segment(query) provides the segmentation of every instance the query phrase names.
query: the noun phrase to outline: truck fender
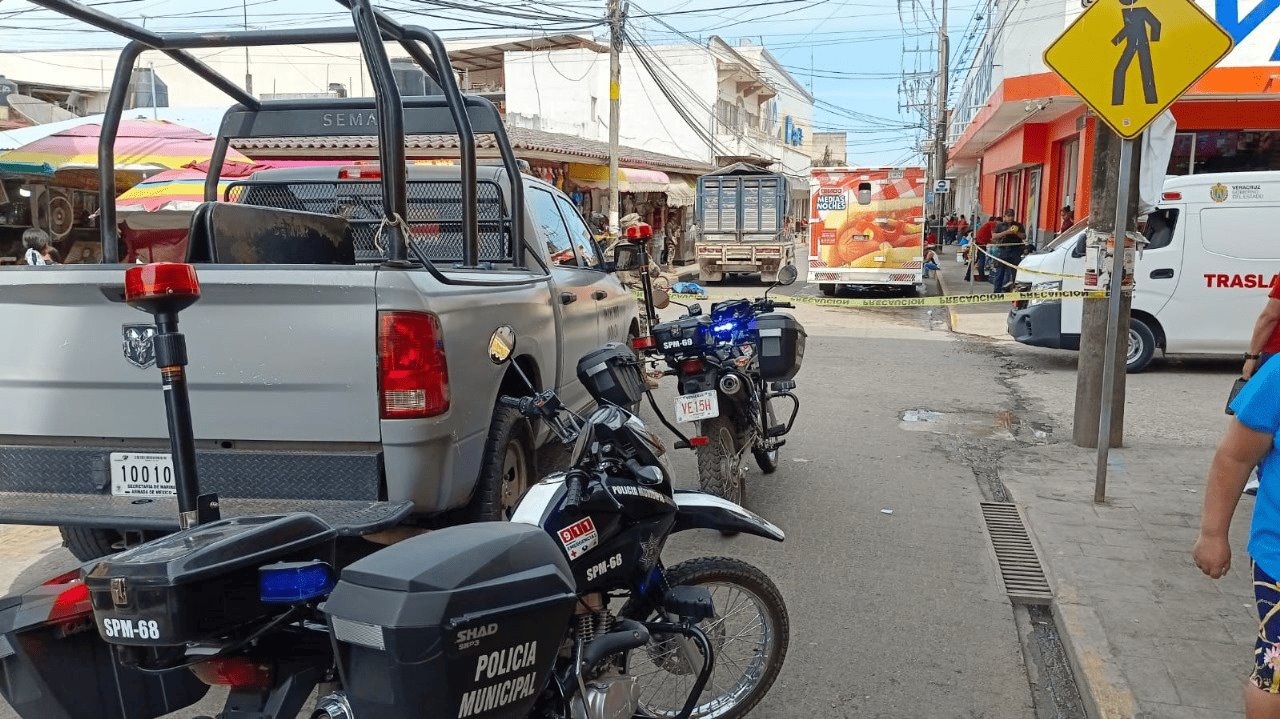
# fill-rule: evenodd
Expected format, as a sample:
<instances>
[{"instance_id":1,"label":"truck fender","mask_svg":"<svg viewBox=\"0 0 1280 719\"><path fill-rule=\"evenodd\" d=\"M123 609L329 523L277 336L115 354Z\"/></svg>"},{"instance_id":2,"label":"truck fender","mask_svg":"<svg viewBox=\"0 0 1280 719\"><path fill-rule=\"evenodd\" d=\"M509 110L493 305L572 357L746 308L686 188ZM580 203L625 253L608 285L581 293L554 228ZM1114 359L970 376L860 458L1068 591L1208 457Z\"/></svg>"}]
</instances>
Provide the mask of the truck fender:
<instances>
[{"instance_id":1,"label":"truck fender","mask_svg":"<svg viewBox=\"0 0 1280 719\"><path fill-rule=\"evenodd\" d=\"M710 529L726 532L742 532L781 542L785 540L785 534L779 527L738 505L722 498L703 492L691 490L676 490L673 495L678 507L676 521L671 533L695 529Z\"/></svg>"}]
</instances>

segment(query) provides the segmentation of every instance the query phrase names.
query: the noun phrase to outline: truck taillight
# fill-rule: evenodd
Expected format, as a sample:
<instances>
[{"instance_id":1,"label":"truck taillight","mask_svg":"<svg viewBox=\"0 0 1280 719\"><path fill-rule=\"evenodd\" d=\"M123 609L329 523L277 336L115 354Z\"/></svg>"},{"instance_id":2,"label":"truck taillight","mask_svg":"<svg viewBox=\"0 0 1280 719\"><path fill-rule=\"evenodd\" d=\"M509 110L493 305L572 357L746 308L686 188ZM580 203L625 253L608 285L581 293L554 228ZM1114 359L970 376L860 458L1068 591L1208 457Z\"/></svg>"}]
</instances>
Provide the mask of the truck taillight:
<instances>
[{"instance_id":1,"label":"truck taillight","mask_svg":"<svg viewBox=\"0 0 1280 719\"><path fill-rule=\"evenodd\" d=\"M340 169L338 175L338 179L343 180L380 180L382 176L380 167L376 166L354 166Z\"/></svg>"},{"instance_id":2,"label":"truck taillight","mask_svg":"<svg viewBox=\"0 0 1280 719\"><path fill-rule=\"evenodd\" d=\"M383 419L425 418L440 415L450 408L450 396L447 366L440 323L436 315L410 312L381 312L379 316L378 350L381 415Z\"/></svg>"}]
</instances>

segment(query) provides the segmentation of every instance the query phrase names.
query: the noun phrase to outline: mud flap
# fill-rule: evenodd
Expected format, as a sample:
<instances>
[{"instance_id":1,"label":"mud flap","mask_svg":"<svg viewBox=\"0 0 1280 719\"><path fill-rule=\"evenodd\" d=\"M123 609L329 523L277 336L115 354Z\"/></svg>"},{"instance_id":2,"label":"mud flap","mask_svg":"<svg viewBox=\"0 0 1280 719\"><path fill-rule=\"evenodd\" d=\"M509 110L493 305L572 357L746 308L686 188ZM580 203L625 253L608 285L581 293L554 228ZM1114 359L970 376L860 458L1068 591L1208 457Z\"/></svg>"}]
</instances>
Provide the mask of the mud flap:
<instances>
[{"instance_id":1,"label":"mud flap","mask_svg":"<svg viewBox=\"0 0 1280 719\"><path fill-rule=\"evenodd\" d=\"M723 532L738 532L750 534L782 542L786 536L780 528L737 504L704 492L696 491L677 490L673 494L678 507L676 522L672 531L677 532L693 529L711 529Z\"/></svg>"},{"instance_id":2,"label":"mud flap","mask_svg":"<svg viewBox=\"0 0 1280 719\"><path fill-rule=\"evenodd\" d=\"M153 719L195 704L209 689L185 668L158 674L146 673L117 664L111 647L99 638L86 591L78 570L17 595L0 598L0 693L22 719Z\"/></svg>"}]
</instances>

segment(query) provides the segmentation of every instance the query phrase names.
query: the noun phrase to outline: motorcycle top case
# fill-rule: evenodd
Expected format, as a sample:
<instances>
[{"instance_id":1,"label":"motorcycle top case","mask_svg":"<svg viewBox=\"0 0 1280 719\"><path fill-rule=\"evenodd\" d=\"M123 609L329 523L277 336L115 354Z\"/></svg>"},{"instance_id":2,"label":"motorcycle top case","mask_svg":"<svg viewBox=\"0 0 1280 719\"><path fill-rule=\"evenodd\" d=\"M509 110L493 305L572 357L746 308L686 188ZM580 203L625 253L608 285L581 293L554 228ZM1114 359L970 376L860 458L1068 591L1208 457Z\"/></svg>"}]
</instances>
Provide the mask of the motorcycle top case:
<instances>
[{"instance_id":1,"label":"motorcycle top case","mask_svg":"<svg viewBox=\"0 0 1280 719\"><path fill-rule=\"evenodd\" d=\"M185 668L150 673L117 664L112 647L102 641L94 630L88 592L76 571L34 587L19 595L0 598L0 693L22 719L153 719L195 704L210 688Z\"/></svg>"},{"instance_id":2,"label":"motorcycle top case","mask_svg":"<svg viewBox=\"0 0 1280 719\"><path fill-rule=\"evenodd\" d=\"M336 531L313 514L296 514L240 517L208 523L155 540L98 561L85 577L100 635L106 642L131 646L169 646L214 640L232 630L281 613L283 606L264 603L259 598L258 568L275 562L333 561Z\"/></svg>"},{"instance_id":3,"label":"motorcycle top case","mask_svg":"<svg viewBox=\"0 0 1280 719\"><path fill-rule=\"evenodd\" d=\"M576 370L578 378L596 401L623 407L633 405L644 396L645 387L634 352L624 344L614 342L605 345L584 355L578 362Z\"/></svg>"},{"instance_id":4,"label":"motorcycle top case","mask_svg":"<svg viewBox=\"0 0 1280 719\"><path fill-rule=\"evenodd\" d=\"M681 356L686 354L693 355L700 354L703 349L713 343L710 330L710 320L703 316L685 316L673 321L659 324L653 327L652 332L657 348L666 355Z\"/></svg>"},{"instance_id":5,"label":"motorcycle top case","mask_svg":"<svg viewBox=\"0 0 1280 719\"><path fill-rule=\"evenodd\" d=\"M807 335L801 323L791 316L783 313L770 313L759 316L756 321L759 338L759 357L761 376L768 381L780 381L793 379L800 369L803 357Z\"/></svg>"},{"instance_id":6,"label":"motorcycle top case","mask_svg":"<svg viewBox=\"0 0 1280 719\"><path fill-rule=\"evenodd\" d=\"M457 526L425 534L381 550L346 567L323 608L331 623L344 686L355 716L385 719L513 719L526 717L544 686L567 632L576 597L575 579L557 542L538 526L496 522Z\"/></svg>"}]
</instances>

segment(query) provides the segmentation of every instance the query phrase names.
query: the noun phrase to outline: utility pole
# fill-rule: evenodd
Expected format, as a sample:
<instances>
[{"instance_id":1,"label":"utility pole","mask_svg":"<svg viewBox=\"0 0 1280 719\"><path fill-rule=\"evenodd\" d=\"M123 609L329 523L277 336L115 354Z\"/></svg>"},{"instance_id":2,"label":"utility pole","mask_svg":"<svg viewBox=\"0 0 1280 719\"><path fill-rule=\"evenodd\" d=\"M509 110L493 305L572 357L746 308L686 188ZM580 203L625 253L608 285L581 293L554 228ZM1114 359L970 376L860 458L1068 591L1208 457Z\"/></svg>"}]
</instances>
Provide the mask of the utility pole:
<instances>
[{"instance_id":1,"label":"utility pole","mask_svg":"<svg viewBox=\"0 0 1280 719\"><path fill-rule=\"evenodd\" d=\"M948 23L948 0L941 0L941 12L938 43L939 63L937 89L937 124L934 149L935 153L934 167L935 173L935 181L946 179L947 151L947 103L949 91L949 46ZM935 215L937 219L936 242L943 243L944 209L947 195L935 192Z\"/></svg>"},{"instance_id":2,"label":"utility pole","mask_svg":"<svg viewBox=\"0 0 1280 719\"><path fill-rule=\"evenodd\" d=\"M1125 373L1132 294L1132 288L1119 291L1122 279L1112 270L1111 291L1116 294L1108 301L1084 301L1074 416L1073 441L1079 447L1098 447L1104 414L1110 413L1110 428L1108 448L1122 446L1126 379ZM1095 122L1096 131L1092 173L1088 243L1086 251L1086 274L1104 269L1088 264L1106 257L1106 242L1114 236L1114 259L1121 259L1125 252L1125 235L1136 228L1141 153L1135 142L1123 140L1101 122ZM1118 311L1118 337L1108 357L1108 318L1113 311ZM1110 403L1103 402L1104 386L1112 379ZM1101 479L1097 494L1100 502L1105 493L1105 481Z\"/></svg>"},{"instance_id":3,"label":"utility pole","mask_svg":"<svg viewBox=\"0 0 1280 719\"><path fill-rule=\"evenodd\" d=\"M620 113L620 55L623 48L623 38L625 14L622 5L622 0L608 0L608 8L611 35L610 50L610 73L609 154L609 175L608 179L609 197L608 222L610 232L616 235L619 231L619 135Z\"/></svg>"},{"instance_id":4,"label":"utility pole","mask_svg":"<svg viewBox=\"0 0 1280 719\"><path fill-rule=\"evenodd\" d=\"M249 46L244 47L245 57L245 89L247 93L253 94L253 81L251 71ZM247 12L247 0L242 0L243 20L244 30L248 32L249 26Z\"/></svg>"}]
</instances>

